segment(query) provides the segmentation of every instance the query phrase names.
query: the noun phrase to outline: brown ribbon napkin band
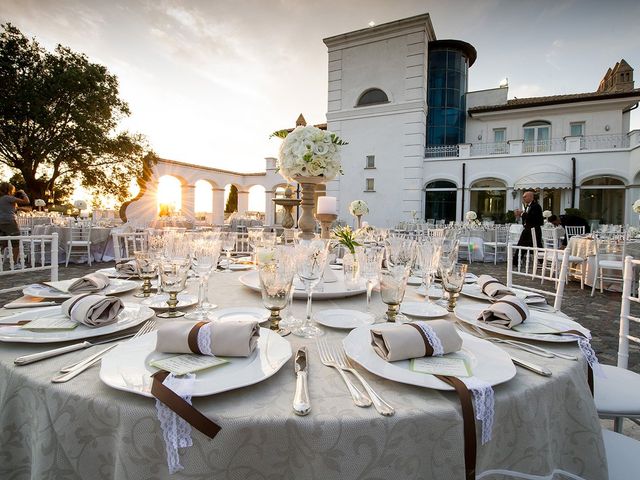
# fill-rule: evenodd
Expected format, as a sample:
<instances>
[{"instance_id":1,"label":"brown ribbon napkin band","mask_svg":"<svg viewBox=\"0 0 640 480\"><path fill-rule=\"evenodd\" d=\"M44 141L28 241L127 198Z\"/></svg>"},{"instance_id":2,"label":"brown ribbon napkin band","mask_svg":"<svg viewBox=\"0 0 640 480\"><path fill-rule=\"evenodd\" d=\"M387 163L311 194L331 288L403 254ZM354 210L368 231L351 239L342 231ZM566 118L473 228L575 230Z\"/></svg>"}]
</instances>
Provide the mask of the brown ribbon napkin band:
<instances>
[{"instance_id":1,"label":"brown ribbon napkin band","mask_svg":"<svg viewBox=\"0 0 640 480\"><path fill-rule=\"evenodd\" d=\"M523 321L524 322L527 317L526 313L520 306L513 302L506 300L499 300L494 303L494 305L499 303L506 304L514 308L518 313L521 317Z\"/></svg>"},{"instance_id":2,"label":"brown ribbon napkin band","mask_svg":"<svg viewBox=\"0 0 640 480\"><path fill-rule=\"evenodd\" d=\"M188 337L188 344L189 348L193 353L202 355L203 354L200 350L198 346L198 332L207 322L202 321L195 324L189 332Z\"/></svg>"},{"instance_id":3,"label":"brown ribbon napkin band","mask_svg":"<svg viewBox=\"0 0 640 480\"><path fill-rule=\"evenodd\" d=\"M435 377L451 386L455 389L460 401L462 411L463 421L464 450L465 470L465 480L475 480L477 450L476 439L475 420L471 394L466 385L457 377L442 375L435 375Z\"/></svg>"},{"instance_id":4,"label":"brown ribbon napkin band","mask_svg":"<svg viewBox=\"0 0 640 480\"><path fill-rule=\"evenodd\" d=\"M406 325L409 325L413 327L418 331L424 342L425 350L425 355L423 356L433 356L434 350L429 340L422 329L417 325L413 323L406 323Z\"/></svg>"},{"instance_id":5,"label":"brown ribbon napkin band","mask_svg":"<svg viewBox=\"0 0 640 480\"><path fill-rule=\"evenodd\" d=\"M151 390L151 394L188 423L195 428L212 439L216 436L222 428L204 415L178 395L162 383L170 373L164 370L160 370L152 375L153 381Z\"/></svg>"}]
</instances>

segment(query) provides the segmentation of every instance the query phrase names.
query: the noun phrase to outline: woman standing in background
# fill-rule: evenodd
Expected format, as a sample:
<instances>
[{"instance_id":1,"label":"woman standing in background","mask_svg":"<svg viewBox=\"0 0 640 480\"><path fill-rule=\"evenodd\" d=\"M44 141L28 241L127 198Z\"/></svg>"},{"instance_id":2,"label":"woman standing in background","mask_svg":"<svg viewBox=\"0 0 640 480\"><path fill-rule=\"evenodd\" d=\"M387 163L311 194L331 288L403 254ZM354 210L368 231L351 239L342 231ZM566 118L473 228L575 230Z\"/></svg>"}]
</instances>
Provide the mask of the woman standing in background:
<instances>
[{"instance_id":1,"label":"woman standing in background","mask_svg":"<svg viewBox=\"0 0 640 480\"><path fill-rule=\"evenodd\" d=\"M22 190L16 191L15 187L10 182L2 182L0 185L0 236L20 236L20 230L17 222L16 211L18 206L29 205L30 201L26 193ZM18 246L13 247L13 257L15 262L18 252Z\"/></svg>"}]
</instances>

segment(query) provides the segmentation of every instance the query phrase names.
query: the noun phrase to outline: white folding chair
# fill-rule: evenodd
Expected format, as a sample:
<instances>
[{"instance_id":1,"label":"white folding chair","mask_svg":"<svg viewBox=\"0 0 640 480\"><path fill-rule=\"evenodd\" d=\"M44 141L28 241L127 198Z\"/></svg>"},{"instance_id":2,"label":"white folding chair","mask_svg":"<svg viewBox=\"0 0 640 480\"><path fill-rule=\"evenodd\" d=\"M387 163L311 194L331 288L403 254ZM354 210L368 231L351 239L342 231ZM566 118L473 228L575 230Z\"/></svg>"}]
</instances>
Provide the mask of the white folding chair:
<instances>
[{"instance_id":1,"label":"white folding chair","mask_svg":"<svg viewBox=\"0 0 640 480\"><path fill-rule=\"evenodd\" d=\"M114 232L112 234L115 262L126 261L133 259L135 251L142 251L146 250L147 244L147 232Z\"/></svg>"},{"instance_id":2,"label":"white folding chair","mask_svg":"<svg viewBox=\"0 0 640 480\"><path fill-rule=\"evenodd\" d=\"M230 253L234 256L250 255L252 254L252 250L248 240L248 233L237 232L237 235L234 250Z\"/></svg>"},{"instance_id":3,"label":"white folding chair","mask_svg":"<svg viewBox=\"0 0 640 480\"><path fill-rule=\"evenodd\" d=\"M487 255L492 253L494 257L494 266L497 262L498 255L501 251L506 254L507 246L509 242L509 226L496 226L494 229L494 240L492 241L484 242L484 248Z\"/></svg>"},{"instance_id":4,"label":"white folding chair","mask_svg":"<svg viewBox=\"0 0 640 480\"><path fill-rule=\"evenodd\" d=\"M58 281L58 234L54 233L50 235L35 235L27 237L23 236L4 236L0 237L0 245L5 245L8 250L9 255L8 260L8 266L5 268L4 262L0 260L0 276L9 275L19 273L27 273L45 271L50 270L50 281ZM15 285L4 289L0 289L0 293L3 293L22 289L25 285ZM18 253L17 258L13 259L14 247ZM31 284L33 278L27 278Z\"/></svg>"},{"instance_id":5,"label":"white folding chair","mask_svg":"<svg viewBox=\"0 0 640 480\"><path fill-rule=\"evenodd\" d=\"M614 429L617 433L622 431L622 423L624 418L640 419L640 374L628 370L629 342L633 342L640 345L640 338L630 335L629 330L630 322L640 323L640 318L630 314L631 302L640 303L640 299L637 295L637 285L635 281L640 270L640 261L627 256L624 265L622 300L621 305L619 338L617 366L602 365L606 377L594 376L594 390L596 407L600 418L614 418Z\"/></svg>"},{"instance_id":6,"label":"white folding chair","mask_svg":"<svg viewBox=\"0 0 640 480\"><path fill-rule=\"evenodd\" d=\"M584 235L585 233L585 227L583 226L564 226L566 237L567 243L571 237L575 235Z\"/></svg>"},{"instance_id":7,"label":"white folding chair","mask_svg":"<svg viewBox=\"0 0 640 480\"><path fill-rule=\"evenodd\" d=\"M607 236L604 240L597 234L594 235L595 249L595 273L592 287L591 296L594 295L597 284L599 283L600 294L604 292L604 281L622 283L623 262L626 255L626 235ZM620 276L605 275L605 270L620 272Z\"/></svg>"},{"instance_id":8,"label":"white folding chair","mask_svg":"<svg viewBox=\"0 0 640 480\"><path fill-rule=\"evenodd\" d=\"M636 440L608 430L603 429L602 432L607 462L609 480L628 480L637 478L640 472L640 442Z\"/></svg>"},{"instance_id":9,"label":"white folding chair","mask_svg":"<svg viewBox=\"0 0 640 480\"><path fill-rule=\"evenodd\" d=\"M72 255L79 256L87 256L88 265L91 266L92 262L91 253L91 223L81 223L71 227L69 240L66 243L66 257L65 266L68 266L69 260ZM80 252L74 253L74 249L80 249Z\"/></svg>"},{"instance_id":10,"label":"white folding chair","mask_svg":"<svg viewBox=\"0 0 640 480\"><path fill-rule=\"evenodd\" d=\"M560 250L528 247L509 245L507 251L507 287L513 287L545 295L554 297L554 309L560 312L562 302L568 267L569 257ZM555 290L551 291L520 284L516 285L513 281L514 276L520 276L532 280L549 280L555 283ZM549 262L550 266L548 273L543 269L539 274L537 265L540 258L543 263ZM514 254L518 258L514 264ZM555 266L557 262L560 262L560 267Z\"/></svg>"}]
</instances>

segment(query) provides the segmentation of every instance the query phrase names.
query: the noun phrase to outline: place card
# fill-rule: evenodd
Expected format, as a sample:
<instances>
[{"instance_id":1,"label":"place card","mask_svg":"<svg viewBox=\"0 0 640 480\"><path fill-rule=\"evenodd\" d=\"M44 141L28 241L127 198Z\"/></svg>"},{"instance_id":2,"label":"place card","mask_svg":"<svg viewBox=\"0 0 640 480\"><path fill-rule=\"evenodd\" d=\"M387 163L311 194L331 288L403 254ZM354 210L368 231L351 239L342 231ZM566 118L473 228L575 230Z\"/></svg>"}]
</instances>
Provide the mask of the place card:
<instances>
[{"instance_id":1,"label":"place card","mask_svg":"<svg viewBox=\"0 0 640 480\"><path fill-rule=\"evenodd\" d=\"M64 293L69 293L69 287L78 279L74 278L74 279L55 281L42 282L42 285L49 287L54 290Z\"/></svg>"},{"instance_id":2,"label":"place card","mask_svg":"<svg viewBox=\"0 0 640 480\"><path fill-rule=\"evenodd\" d=\"M533 321L529 320L513 327L512 330L516 331L520 333L531 334L556 334L564 330L562 329L555 328L545 323Z\"/></svg>"},{"instance_id":3,"label":"place card","mask_svg":"<svg viewBox=\"0 0 640 480\"><path fill-rule=\"evenodd\" d=\"M468 377L472 376L472 372L465 356L457 353L451 353L444 356L440 356L424 357L411 359L410 369L415 372L436 375L443 375L461 377Z\"/></svg>"},{"instance_id":4,"label":"place card","mask_svg":"<svg viewBox=\"0 0 640 480\"><path fill-rule=\"evenodd\" d=\"M21 328L29 331L52 330L74 330L78 325L78 323L66 317L41 317L43 318L38 318L31 321L25 325L21 326Z\"/></svg>"},{"instance_id":5,"label":"place card","mask_svg":"<svg viewBox=\"0 0 640 480\"><path fill-rule=\"evenodd\" d=\"M228 363L228 360L212 356L188 354L183 354L157 360L151 361L150 365L170 372L176 375L183 375L206 369Z\"/></svg>"}]
</instances>

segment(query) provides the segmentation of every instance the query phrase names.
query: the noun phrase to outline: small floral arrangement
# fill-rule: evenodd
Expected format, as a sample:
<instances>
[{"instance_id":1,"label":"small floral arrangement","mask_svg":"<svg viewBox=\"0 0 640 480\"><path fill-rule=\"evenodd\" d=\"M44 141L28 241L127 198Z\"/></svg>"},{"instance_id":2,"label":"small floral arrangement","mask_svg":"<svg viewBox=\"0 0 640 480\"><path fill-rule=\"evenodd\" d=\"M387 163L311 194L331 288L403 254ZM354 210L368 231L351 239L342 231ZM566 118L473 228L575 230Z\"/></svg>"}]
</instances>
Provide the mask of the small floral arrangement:
<instances>
[{"instance_id":1,"label":"small floral arrangement","mask_svg":"<svg viewBox=\"0 0 640 480\"><path fill-rule=\"evenodd\" d=\"M357 236L358 232L354 232L349 226L343 226L345 227L340 227L333 230L333 234L337 239L339 243L344 246L348 249L350 253L355 254L355 248L362 245L357 241Z\"/></svg>"},{"instance_id":2,"label":"small floral arrangement","mask_svg":"<svg viewBox=\"0 0 640 480\"><path fill-rule=\"evenodd\" d=\"M42 207L46 206L46 202L42 199L37 199L34 201L34 205L37 207Z\"/></svg>"},{"instance_id":3,"label":"small floral arrangement","mask_svg":"<svg viewBox=\"0 0 640 480\"><path fill-rule=\"evenodd\" d=\"M369 211L368 205L362 200L355 200L350 204L349 209L350 213L355 216L368 215Z\"/></svg>"},{"instance_id":4,"label":"small floral arrangement","mask_svg":"<svg viewBox=\"0 0 640 480\"><path fill-rule=\"evenodd\" d=\"M639 199L635 201L632 208L635 213L640 214L640 199Z\"/></svg>"},{"instance_id":5,"label":"small floral arrangement","mask_svg":"<svg viewBox=\"0 0 640 480\"><path fill-rule=\"evenodd\" d=\"M285 130L275 132L271 135L284 139L279 151L278 164L278 170L285 179L295 181L295 177L306 176L322 176L328 181L334 179L341 171L341 161L339 153L339 147L347 144L333 132L322 130L313 126L298 126L290 133Z\"/></svg>"},{"instance_id":6,"label":"small floral arrangement","mask_svg":"<svg viewBox=\"0 0 640 480\"><path fill-rule=\"evenodd\" d=\"M640 237L640 228L631 226L627 230L629 238L636 238Z\"/></svg>"},{"instance_id":7,"label":"small floral arrangement","mask_svg":"<svg viewBox=\"0 0 640 480\"><path fill-rule=\"evenodd\" d=\"M552 212L549 210L544 210L542 214L545 219L547 219L552 216Z\"/></svg>"},{"instance_id":8,"label":"small floral arrangement","mask_svg":"<svg viewBox=\"0 0 640 480\"><path fill-rule=\"evenodd\" d=\"M75 200L73 204L74 207L79 210L83 210L87 209L88 205L87 204L84 200Z\"/></svg>"},{"instance_id":9,"label":"small floral arrangement","mask_svg":"<svg viewBox=\"0 0 640 480\"><path fill-rule=\"evenodd\" d=\"M475 220L477 219L477 215L475 211L468 211L465 215L466 220L470 222Z\"/></svg>"},{"instance_id":10,"label":"small floral arrangement","mask_svg":"<svg viewBox=\"0 0 640 480\"><path fill-rule=\"evenodd\" d=\"M410 213L413 221L416 221L418 216L418 214L416 210L411 210Z\"/></svg>"}]
</instances>

